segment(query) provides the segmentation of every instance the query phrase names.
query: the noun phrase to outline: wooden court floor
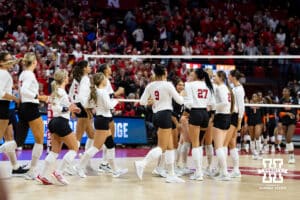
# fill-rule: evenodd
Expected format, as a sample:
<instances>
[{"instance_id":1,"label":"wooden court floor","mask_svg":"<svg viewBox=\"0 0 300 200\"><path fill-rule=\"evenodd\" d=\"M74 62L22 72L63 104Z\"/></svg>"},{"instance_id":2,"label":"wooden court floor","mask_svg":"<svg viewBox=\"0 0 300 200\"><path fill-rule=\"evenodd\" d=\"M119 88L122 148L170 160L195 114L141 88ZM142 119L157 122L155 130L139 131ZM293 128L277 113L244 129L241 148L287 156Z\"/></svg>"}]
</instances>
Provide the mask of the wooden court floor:
<instances>
[{"instance_id":1,"label":"wooden court floor","mask_svg":"<svg viewBox=\"0 0 300 200\"><path fill-rule=\"evenodd\" d=\"M284 158L284 164L282 168L288 169L288 173L284 175L284 182L280 184L270 184L262 183L262 176L259 175L257 170L262 168L262 161L253 161L250 156L244 155L240 157L240 163L243 176L239 179L233 179L227 182L222 182L206 178L201 182L189 181L188 177L184 177L187 183L175 184L171 184L165 183L163 178L153 177L151 172L155 165L155 163L148 166L145 171L143 181L139 181L136 177L133 165L134 160L141 158L118 158L117 163L121 166L128 167L129 173L120 178L113 178L105 173L98 176L89 176L85 179L76 176L72 177L68 176L66 178L70 181L70 185L66 186L59 186L55 185L47 186L42 185L35 181L27 181L22 178L12 178L4 180L9 190L10 200L58 200L62 199L79 200L88 200L101 199L105 200L116 199L124 199L129 200L133 199L142 200L163 200L184 199L188 200L193 199L208 199L245 200L268 199L273 200L277 199L286 200L300 200L300 156L296 156L297 163L294 165L287 164L287 155L283 154L275 154L273 155L266 155L267 158ZM6 161L1 161L2 168L9 168L9 163ZM100 159L93 159L94 168L99 164ZM189 157L189 164L192 168L191 157ZM41 160L40 165L45 162ZM203 165L206 166L206 160Z\"/></svg>"}]
</instances>

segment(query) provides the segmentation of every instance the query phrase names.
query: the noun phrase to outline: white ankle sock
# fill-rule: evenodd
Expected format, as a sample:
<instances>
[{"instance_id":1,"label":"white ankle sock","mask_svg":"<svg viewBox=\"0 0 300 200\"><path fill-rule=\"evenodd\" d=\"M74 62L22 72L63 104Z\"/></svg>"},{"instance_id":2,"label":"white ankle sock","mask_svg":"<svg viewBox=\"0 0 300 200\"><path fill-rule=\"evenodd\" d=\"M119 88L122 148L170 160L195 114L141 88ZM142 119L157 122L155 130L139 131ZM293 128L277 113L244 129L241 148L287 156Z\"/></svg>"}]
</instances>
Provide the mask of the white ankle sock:
<instances>
[{"instance_id":1,"label":"white ankle sock","mask_svg":"<svg viewBox=\"0 0 300 200\"><path fill-rule=\"evenodd\" d=\"M200 147L194 148L192 148L192 157L195 163L196 167L196 171L198 174L202 172L202 167L203 153L203 149L201 145Z\"/></svg>"},{"instance_id":2,"label":"white ankle sock","mask_svg":"<svg viewBox=\"0 0 300 200\"><path fill-rule=\"evenodd\" d=\"M165 153L165 162L168 169L168 175L173 176L175 175L174 165L175 161L175 150L167 150Z\"/></svg>"},{"instance_id":3,"label":"white ankle sock","mask_svg":"<svg viewBox=\"0 0 300 200\"><path fill-rule=\"evenodd\" d=\"M43 150L43 146L44 145L35 143L32 151L32 158L30 168L33 169L36 167L41 155L42 155Z\"/></svg>"},{"instance_id":4,"label":"white ankle sock","mask_svg":"<svg viewBox=\"0 0 300 200\"><path fill-rule=\"evenodd\" d=\"M234 148L230 150L230 155L233 161L233 170L239 170L239 158L238 149L236 148Z\"/></svg>"},{"instance_id":5,"label":"white ankle sock","mask_svg":"<svg viewBox=\"0 0 300 200\"><path fill-rule=\"evenodd\" d=\"M146 165L151 162L154 161L154 160L159 158L162 154L162 149L160 147L156 147L152 149L151 149L143 160L144 164Z\"/></svg>"},{"instance_id":6,"label":"white ankle sock","mask_svg":"<svg viewBox=\"0 0 300 200\"><path fill-rule=\"evenodd\" d=\"M227 174L227 167L226 158L224 150L224 148L218 148L216 151L217 157L219 162L220 170L223 174Z\"/></svg>"}]
</instances>

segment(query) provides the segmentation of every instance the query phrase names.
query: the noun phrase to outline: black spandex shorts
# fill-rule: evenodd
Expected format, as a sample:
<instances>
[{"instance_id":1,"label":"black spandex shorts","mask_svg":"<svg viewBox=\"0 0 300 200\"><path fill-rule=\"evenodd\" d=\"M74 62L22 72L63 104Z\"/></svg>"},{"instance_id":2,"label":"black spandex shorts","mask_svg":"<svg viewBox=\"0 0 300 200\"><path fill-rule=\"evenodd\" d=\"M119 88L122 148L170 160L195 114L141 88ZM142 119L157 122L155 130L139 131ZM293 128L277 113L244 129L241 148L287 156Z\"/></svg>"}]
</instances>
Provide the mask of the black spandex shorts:
<instances>
[{"instance_id":1,"label":"black spandex shorts","mask_svg":"<svg viewBox=\"0 0 300 200\"><path fill-rule=\"evenodd\" d=\"M29 122L34 120L40 117L41 117L39 109L39 104L33 103L21 103L20 106L19 112L19 116L20 120L24 121L25 122Z\"/></svg>"},{"instance_id":2,"label":"black spandex shorts","mask_svg":"<svg viewBox=\"0 0 300 200\"><path fill-rule=\"evenodd\" d=\"M55 118L51 119L48 125L48 127L49 131L53 134L56 134L61 137L64 137L72 133L74 131L70 128L69 121L69 120L65 118L61 117L53 117Z\"/></svg>"},{"instance_id":3,"label":"black spandex shorts","mask_svg":"<svg viewBox=\"0 0 300 200\"><path fill-rule=\"evenodd\" d=\"M230 126L231 116L231 114L216 114L214 118L213 125L213 127L223 130L228 130Z\"/></svg>"},{"instance_id":4,"label":"black spandex shorts","mask_svg":"<svg viewBox=\"0 0 300 200\"><path fill-rule=\"evenodd\" d=\"M163 110L153 114L153 123L155 127L165 129L171 129L172 127L172 111L170 110Z\"/></svg>"},{"instance_id":5,"label":"black spandex shorts","mask_svg":"<svg viewBox=\"0 0 300 200\"><path fill-rule=\"evenodd\" d=\"M190 112L189 123L190 124L196 126L200 126L202 128L207 128L208 126L209 118L209 114L206 109L207 108L192 108Z\"/></svg>"}]
</instances>

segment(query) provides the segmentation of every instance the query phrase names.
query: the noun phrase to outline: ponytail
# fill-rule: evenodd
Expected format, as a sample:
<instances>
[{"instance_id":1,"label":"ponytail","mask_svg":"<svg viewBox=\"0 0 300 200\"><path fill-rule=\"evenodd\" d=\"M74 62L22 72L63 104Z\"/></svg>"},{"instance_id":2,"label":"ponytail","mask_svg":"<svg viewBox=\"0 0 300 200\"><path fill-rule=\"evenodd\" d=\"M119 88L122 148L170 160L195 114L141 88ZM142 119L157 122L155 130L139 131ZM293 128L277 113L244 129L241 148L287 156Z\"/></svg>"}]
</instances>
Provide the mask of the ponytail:
<instances>
[{"instance_id":1,"label":"ponytail","mask_svg":"<svg viewBox=\"0 0 300 200\"><path fill-rule=\"evenodd\" d=\"M225 79L225 83L230 93L231 102L230 100L231 104L230 112L233 113L234 109L235 101L234 95L232 90L228 83L228 81L229 80Z\"/></svg>"},{"instance_id":2,"label":"ponytail","mask_svg":"<svg viewBox=\"0 0 300 200\"><path fill-rule=\"evenodd\" d=\"M211 80L207 72L204 72L204 74L205 82L208 88L210 89L211 93L214 93L214 89L212 84L211 81Z\"/></svg>"},{"instance_id":3,"label":"ponytail","mask_svg":"<svg viewBox=\"0 0 300 200\"><path fill-rule=\"evenodd\" d=\"M230 110L231 114L234 110L234 106L235 102L234 95L231 88L230 88L226 74L224 71L217 71L217 75L224 83L227 87L230 93L231 102L231 106Z\"/></svg>"},{"instance_id":4,"label":"ponytail","mask_svg":"<svg viewBox=\"0 0 300 200\"><path fill-rule=\"evenodd\" d=\"M91 84L90 91L89 103L96 103L97 101L97 95L96 86L93 84Z\"/></svg>"},{"instance_id":5,"label":"ponytail","mask_svg":"<svg viewBox=\"0 0 300 200\"><path fill-rule=\"evenodd\" d=\"M100 85L105 78L105 75L102 73L97 73L95 74L94 74L91 82L90 93L89 102L91 103L95 103L96 105L97 101L97 92L96 88Z\"/></svg>"},{"instance_id":6,"label":"ponytail","mask_svg":"<svg viewBox=\"0 0 300 200\"><path fill-rule=\"evenodd\" d=\"M52 90L51 95L52 99L59 98L58 89L59 87L56 81L55 80L51 82L51 92Z\"/></svg>"}]
</instances>

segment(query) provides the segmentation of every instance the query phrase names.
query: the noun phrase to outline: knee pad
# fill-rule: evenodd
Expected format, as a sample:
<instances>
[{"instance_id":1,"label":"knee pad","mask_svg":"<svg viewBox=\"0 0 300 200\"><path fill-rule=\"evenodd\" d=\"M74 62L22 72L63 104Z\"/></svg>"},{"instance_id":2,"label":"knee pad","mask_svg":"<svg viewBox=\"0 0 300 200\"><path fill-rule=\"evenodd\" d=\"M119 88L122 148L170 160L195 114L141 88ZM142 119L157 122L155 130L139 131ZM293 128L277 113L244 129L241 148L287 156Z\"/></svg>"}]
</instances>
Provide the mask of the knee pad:
<instances>
[{"instance_id":1,"label":"knee pad","mask_svg":"<svg viewBox=\"0 0 300 200\"><path fill-rule=\"evenodd\" d=\"M105 146L106 144L107 149L111 149L115 147L115 146L112 136L111 136L107 137L107 138L105 142Z\"/></svg>"},{"instance_id":2,"label":"knee pad","mask_svg":"<svg viewBox=\"0 0 300 200\"><path fill-rule=\"evenodd\" d=\"M76 151L72 150L69 150L65 155L63 158L64 161L65 159L66 163L71 164L75 158L77 154Z\"/></svg>"},{"instance_id":3,"label":"knee pad","mask_svg":"<svg viewBox=\"0 0 300 200\"><path fill-rule=\"evenodd\" d=\"M58 156L58 154L51 151L50 152L45 159L46 162L50 163L54 163L56 160Z\"/></svg>"},{"instance_id":4,"label":"knee pad","mask_svg":"<svg viewBox=\"0 0 300 200\"><path fill-rule=\"evenodd\" d=\"M115 158L115 148L109 148L111 149L107 149L107 151L106 155L108 160L111 160Z\"/></svg>"},{"instance_id":5,"label":"knee pad","mask_svg":"<svg viewBox=\"0 0 300 200\"><path fill-rule=\"evenodd\" d=\"M43 146L44 145L35 143L32 151L32 156L34 157L38 157L39 159L42 154L43 150Z\"/></svg>"}]
</instances>

